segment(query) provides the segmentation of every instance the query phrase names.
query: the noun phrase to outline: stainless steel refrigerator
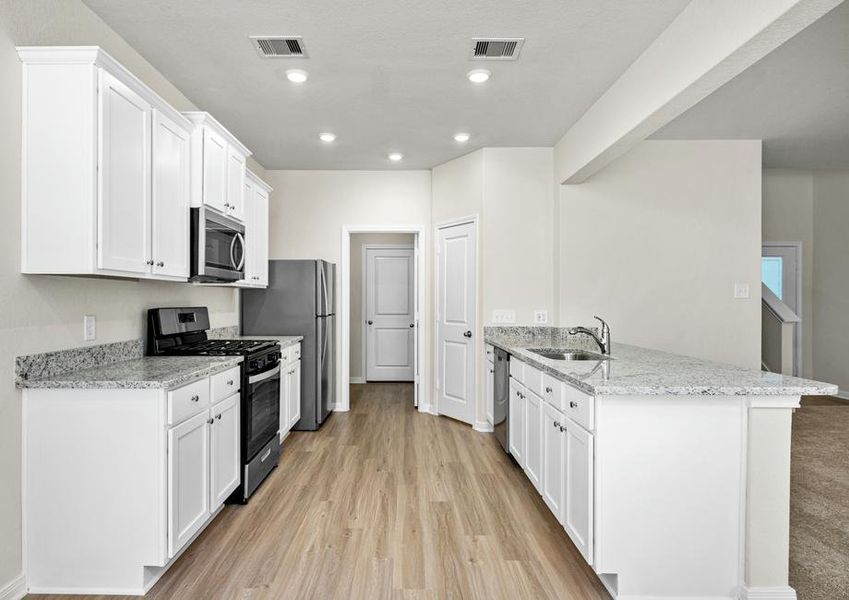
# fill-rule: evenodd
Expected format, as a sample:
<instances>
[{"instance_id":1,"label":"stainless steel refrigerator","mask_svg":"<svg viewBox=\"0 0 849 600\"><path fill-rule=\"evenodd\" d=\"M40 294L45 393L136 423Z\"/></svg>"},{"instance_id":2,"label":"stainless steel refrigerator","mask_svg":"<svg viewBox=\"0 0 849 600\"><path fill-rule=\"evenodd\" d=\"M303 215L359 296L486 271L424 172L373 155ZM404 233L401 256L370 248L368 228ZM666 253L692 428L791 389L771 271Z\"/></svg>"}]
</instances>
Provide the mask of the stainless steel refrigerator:
<instances>
[{"instance_id":1,"label":"stainless steel refrigerator","mask_svg":"<svg viewBox=\"0 0 849 600\"><path fill-rule=\"evenodd\" d=\"M269 281L267 289L241 289L241 330L243 335L303 335L301 353L301 418L293 429L302 430L317 430L335 405L335 265L322 260L270 260L269 265Z\"/></svg>"}]
</instances>

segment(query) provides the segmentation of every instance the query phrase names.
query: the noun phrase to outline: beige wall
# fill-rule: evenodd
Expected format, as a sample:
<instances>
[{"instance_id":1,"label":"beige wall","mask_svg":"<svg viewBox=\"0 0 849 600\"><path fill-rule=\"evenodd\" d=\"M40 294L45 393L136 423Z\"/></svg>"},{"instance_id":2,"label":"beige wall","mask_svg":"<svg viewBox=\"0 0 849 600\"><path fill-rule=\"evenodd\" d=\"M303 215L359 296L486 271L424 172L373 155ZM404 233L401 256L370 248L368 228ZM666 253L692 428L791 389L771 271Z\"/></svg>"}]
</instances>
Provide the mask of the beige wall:
<instances>
[{"instance_id":1,"label":"beige wall","mask_svg":"<svg viewBox=\"0 0 849 600\"><path fill-rule=\"evenodd\" d=\"M813 230L814 245L813 282L813 374L815 378L837 384L843 395L849 394L849 320L849 235L846 230L849 225L849 171L815 171L813 179L814 199Z\"/></svg>"},{"instance_id":2,"label":"beige wall","mask_svg":"<svg viewBox=\"0 0 849 600\"><path fill-rule=\"evenodd\" d=\"M144 309L160 305L202 304L209 305L213 327L238 324L237 293L233 290L195 287L185 284L47 276L24 276L19 273L20 247L21 68L14 45L100 45L178 109L187 110L197 108L104 23L77 0L0 0L0 178L0 205L5 216L6 229L0 240L0 413L0 520L0 589L21 572L21 395L13 386L13 362L16 355L87 345L82 338L82 320L84 313L97 316L97 344L143 337ZM251 166L262 174L263 170L254 162Z\"/></svg>"},{"instance_id":3,"label":"beige wall","mask_svg":"<svg viewBox=\"0 0 849 600\"><path fill-rule=\"evenodd\" d=\"M561 187L560 199L561 253L561 322L592 324L594 313L605 317L611 325L613 341L634 344L754 368L760 367L761 144L755 141L646 141L582 184ZM745 300L733 299L734 283L749 283L752 298Z\"/></svg>"},{"instance_id":4,"label":"beige wall","mask_svg":"<svg viewBox=\"0 0 849 600\"><path fill-rule=\"evenodd\" d=\"M811 171L780 169L765 169L763 172L762 237L763 242L793 242L798 241L802 243L802 333L802 362L800 375L804 377L813 377L812 342L813 338L813 300L812 295L814 254L813 205L813 175Z\"/></svg>"},{"instance_id":5,"label":"beige wall","mask_svg":"<svg viewBox=\"0 0 849 600\"><path fill-rule=\"evenodd\" d=\"M431 214L431 171L303 171L267 170L266 179L275 189L270 211L270 259L296 258L301 259L318 258L341 264L341 233L343 225L364 226L420 226L425 228L425 238L421 245L425 264L425 279L429 286L432 277L430 232ZM424 330L426 354L423 367L423 382L430 382L431 344L431 327ZM349 348L341 349L341 322L337 328L337 365L343 351L349 353ZM424 312L427 322L431 321L431 294L426 291ZM424 385L422 403L429 403L430 390ZM341 294L341 271L337 268L336 290ZM344 384L339 376L337 398Z\"/></svg>"},{"instance_id":6,"label":"beige wall","mask_svg":"<svg viewBox=\"0 0 849 600\"><path fill-rule=\"evenodd\" d=\"M363 350L364 324L365 320L363 299L365 282L365 272L363 268L363 263L366 245L401 245L414 246L415 236L411 234L383 233L351 234L350 249L351 272L350 279L350 323L351 323L349 352L350 360L350 370L349 375L352 379L359 378L365 379L365 357Z\"/></svg>"}]
</instances>

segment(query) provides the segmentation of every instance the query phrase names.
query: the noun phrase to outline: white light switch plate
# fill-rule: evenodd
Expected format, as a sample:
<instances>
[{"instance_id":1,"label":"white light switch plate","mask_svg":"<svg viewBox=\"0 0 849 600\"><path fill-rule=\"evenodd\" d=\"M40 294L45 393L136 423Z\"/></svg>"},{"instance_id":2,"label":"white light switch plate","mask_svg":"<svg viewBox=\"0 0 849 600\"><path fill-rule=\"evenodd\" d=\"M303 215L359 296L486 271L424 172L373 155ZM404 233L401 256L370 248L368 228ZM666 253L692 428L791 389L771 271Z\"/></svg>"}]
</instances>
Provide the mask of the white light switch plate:
<instances>
[{"instance_id":1,"label":"white light switch plate","mask_svg":"<svg viewBox=\"0 0 849 600\"><path fill-rule=\"evenodd\" d=\"M84 341L92 341L96 339L96 317L93 315L84 315Z\"/></svg>"},{"instance_id":2,"label":"white light switch plate","mask_svg":"<svg viewBox=\"0 0 849 600\"><path fill-rule=\"evenodd\" d=\"M750 298L750 291L749 284L745 283L734 283L734 299L746 299Z\"/></svg>"},{"instance_id":3,"label":"white light switch plate","mask_svg":"<svg viewBox=\"0 0 849 600\"><path fill-rule=\"evenodd\" d=\"M546 324L548 321L548 314L547 310L536 310L534 313L534 324Z\"/></svg>"},{"instance_id":4,"label":"white light switch plate","mask_svg":"<svg viewBox=\"0 0 849 600\"><path fill-rule=\"evenodd\" d=\"M515 311L507 309L497 309L493 310L492 317L492 322L495 324L502 324L515 323Z\"/></svg>"}]
</instances>

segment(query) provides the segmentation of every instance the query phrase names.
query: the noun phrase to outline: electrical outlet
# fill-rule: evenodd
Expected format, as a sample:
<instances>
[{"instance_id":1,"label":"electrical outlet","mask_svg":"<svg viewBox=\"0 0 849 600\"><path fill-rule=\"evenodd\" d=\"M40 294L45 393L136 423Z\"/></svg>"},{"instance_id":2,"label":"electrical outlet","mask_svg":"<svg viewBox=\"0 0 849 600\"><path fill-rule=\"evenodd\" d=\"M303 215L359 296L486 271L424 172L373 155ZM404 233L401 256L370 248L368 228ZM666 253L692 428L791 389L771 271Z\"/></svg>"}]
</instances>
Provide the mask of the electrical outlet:
<instances>
[{"instance_id":1,"label":"electrical outlet","mask_svg":"<svg viewBox=\"0 0 849 600\"><path fill-rule=\"evenodd\" d=\"M534 324L546 324L548 321L548 314L547 310L536 310L534 313Z\"/></svg>"},{"instance_id":2,"label":"electrical outlet","mask_svg":"<svg viewBox=\"0 0 849 600\"><path fill-rule=\"evenodd\" d=\"M492 317L492 322L495 324L504 324L515 323L515 311L507 309L499 309L493 310Z\"/></svg>"},{"instance_id":3,"label":"electrical outlet","mask_svg":"<svg viewBox=\"0 0 849 600\"><path fill-rule=\"evenodd\" d=\"M92 341L96 339L96 317L93 315L84 315L84 341Z\"/></svg>"},{"instance_id":4,"label":"electrical outlet","mask_svg":"<svg viewBox=\"0 0 849 600\"><path fill-rule=\"evenodd\" d=\"M734 299L746 299L750 298L750 289L748 283L734 283Z\"/></svg>"}]
</instances>

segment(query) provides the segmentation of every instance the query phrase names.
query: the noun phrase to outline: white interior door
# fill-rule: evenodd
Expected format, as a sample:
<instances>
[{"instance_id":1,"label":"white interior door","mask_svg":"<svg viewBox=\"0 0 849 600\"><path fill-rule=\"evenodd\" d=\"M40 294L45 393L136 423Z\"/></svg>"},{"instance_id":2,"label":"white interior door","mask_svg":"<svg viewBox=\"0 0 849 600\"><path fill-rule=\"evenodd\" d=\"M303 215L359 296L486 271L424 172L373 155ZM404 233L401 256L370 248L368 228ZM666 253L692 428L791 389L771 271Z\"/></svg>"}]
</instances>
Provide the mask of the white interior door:
<instances>
[{"instance_id":1,"label":"white interior door","mask_svg":"<svg viewBox=\"0 0 849 600\"><path fill-rule=\"evenodd\" d=\"M476 243L477 231L476 222L438 228L437 252L438 256L437 311L438 409L439 413L470 424L475 421L475 364L474 337L476 330Z\"/></svg>"},{"instance_id":2,"label":"white interior door","mask_svg":"<svg viewBox=\"0 0 849 600\"><path fill-rule=\"evenodd\" d=\"M798 376L802 360L801 352L802 346L801 340L803 327L801 279L801 243L765 243L762 248L762 282L799 317L800 321L795 324L793 374Z\"/></svg>"},{"instance_id":3,"label":"white interior door","mask_svg":"<svg viewBox=\"0 0 849 600\"><path fill-rule=\"evenodd\" d=\"M415 329L415 273L413 248L386 248L366 247L366 380L371 381L414 381L415 371L414 333Z\"/></svg>"}]
</instances>

